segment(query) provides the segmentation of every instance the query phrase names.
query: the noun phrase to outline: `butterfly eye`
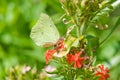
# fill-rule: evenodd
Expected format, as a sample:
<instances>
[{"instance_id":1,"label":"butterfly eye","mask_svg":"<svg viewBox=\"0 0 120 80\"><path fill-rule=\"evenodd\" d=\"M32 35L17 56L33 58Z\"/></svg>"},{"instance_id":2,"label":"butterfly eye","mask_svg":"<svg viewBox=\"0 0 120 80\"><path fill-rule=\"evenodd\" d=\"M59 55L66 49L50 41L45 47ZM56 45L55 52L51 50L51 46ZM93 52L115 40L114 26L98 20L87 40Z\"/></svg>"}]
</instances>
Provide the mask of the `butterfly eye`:
<instances>
[{"instance_id":1,"label":"butterfly eye","mask_svg":"<svg viewBox=\"0 0 120 80\"><path fill-rule=\"evenodd\" d=\"M55 44L54 47L55 48L58 46Z\"/></svg>"},{"instance_id":2,"label":"butterfly eye","mask_svg":"<svg viewBox=\"0 0 120 80\"><path fill-rule=\"evenodd\" d=\"M54 47L55 50L57 50L58 46L58 44L55 44Z\"/></svg>"}]
</instances>

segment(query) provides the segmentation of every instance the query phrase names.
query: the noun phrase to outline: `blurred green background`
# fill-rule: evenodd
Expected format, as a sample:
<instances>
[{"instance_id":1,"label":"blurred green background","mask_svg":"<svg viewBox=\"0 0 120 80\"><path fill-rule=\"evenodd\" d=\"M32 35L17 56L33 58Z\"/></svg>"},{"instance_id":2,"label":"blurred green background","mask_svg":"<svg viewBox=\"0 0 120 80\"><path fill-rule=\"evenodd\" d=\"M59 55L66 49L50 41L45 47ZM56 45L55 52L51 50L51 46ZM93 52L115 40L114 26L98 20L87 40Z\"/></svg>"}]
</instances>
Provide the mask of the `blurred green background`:
<instances>
[{"instance_id":1,"label":"blurred green background","mask_svg":"<svg viewBox=\"0 0 120 80\"><path fill-rule=\"evenodd\" d=\"M41 69L45 67L46 63L45 65L44 53L46 49L36 46L30 38L29 36L31 28L35 23L39 17L41 12L42 12L46 13L52 17L57 27L60 32L61 36L65 35L68 26L65 25L61 22L63 21L59 21L59 17L64 13L59 2L59 0L0 0L0 80L5 76L5 72L7 68L8 69L13 66L20 65L30 65L31 67L36 66L39 71L41 71ZM120 27L118 26L113 33L98 50L96 54L97 54L97 63L103 63L110 67L110 80L120 80ZM107 35L111 28L115 23L118 17L119 15L120 17L120 7L118 7L115 11L110 14L111 16L109 19L109 26L108 30L103 30L95 29L94 27L89 30L95 32L91 34L94 34L96 33L99 37L99 38L104 39L106 35Z\"/></svg>"}]
</instances>

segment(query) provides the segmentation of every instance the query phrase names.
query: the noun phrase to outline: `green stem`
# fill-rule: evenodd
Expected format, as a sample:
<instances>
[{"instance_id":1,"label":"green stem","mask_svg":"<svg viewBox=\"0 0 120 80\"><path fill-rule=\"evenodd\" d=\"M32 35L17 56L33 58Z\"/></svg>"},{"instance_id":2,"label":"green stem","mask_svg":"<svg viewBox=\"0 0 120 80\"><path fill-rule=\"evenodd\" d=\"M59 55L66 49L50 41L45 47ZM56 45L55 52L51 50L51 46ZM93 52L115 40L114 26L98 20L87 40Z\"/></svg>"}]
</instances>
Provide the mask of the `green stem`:
<instances>
[{"instance_id":1,"label":"green stem","mask_svg":"<svg viewBox=\"0 0 120 80\"><path fill-rule=\"evenodd\" d=\"M119 17L116 23L115 24L115 25L111 30L110 32L103 41L100 42L100 45L102 45L110 36L118 26L119 24L120 26L120 17Z\"/></svg>"},{"instance_id":2,"label":"green stem","mask_svg":"<svg viewBox=\"0 0 120 80\"><path fill-rule=\"evenodd\" d=\"M85 20L84 20L81 25L80 28L80 35L83 35L85 30Z\"/></svg>"},{"instance_id":3,"label":"green stem","mask_svg":"<svg viewBox=\"0 0 120 80\"><path fill-rule=\"evenodd\" d=\"M77 26L77 37L81 36L80 35L80 26Z\"/></svg>"},{"instance_id":4,"label":"green stem","mask_svg":"<svg viewBox=\"0 0 120 80\"><path fill-rule=\"evenodd\" d=\"M77 36L79 37L84 34L85 30L85 22L84 20L81 24L80 22L80 25L77 25Z\"/></svg>"}]
</instances>

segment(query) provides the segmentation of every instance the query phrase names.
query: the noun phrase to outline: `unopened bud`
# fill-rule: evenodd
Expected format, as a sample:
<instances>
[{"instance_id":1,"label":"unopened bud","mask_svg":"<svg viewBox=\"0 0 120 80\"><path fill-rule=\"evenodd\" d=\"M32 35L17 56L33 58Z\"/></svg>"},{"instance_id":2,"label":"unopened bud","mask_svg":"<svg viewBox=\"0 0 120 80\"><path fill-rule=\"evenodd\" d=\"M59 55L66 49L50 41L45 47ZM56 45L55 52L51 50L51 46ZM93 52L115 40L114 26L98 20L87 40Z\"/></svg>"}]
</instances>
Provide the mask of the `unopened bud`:
<instances>
[{"instance_id":1,"label":"unopened bud","mask_svg":"<svg viewBox=\"0 0 120 80\"><path fill-rule=\"evenodd\" d=\"M13 73L15 72L14 68L10 68L10 72Z\"/></svg>"},{"instance_id":2,"label":"unopened bud","mask_svg":"<svg viewBox=\"0 0 120 80\"><path fill-rule=\"evenodd\" d=\"M74 0L74 3L77 4L79 3L79 0Z\"/></svg>"},{"instance_id":3,"label":"unopened bud","mask_svg":"<svg viewBox=\"0 0 120 80\"><path fill-rule=\"evenodd\" d=\"M63 18L63 22L64 24L68 24L69 22L65 19L67 18Z\"/></svg>"},{"instance_id":4,"label":"unopened bud","mask_svg":"<svg viewBox=\"0 0 120 80\"><path fill-rule=\"evenodd\" d=\"M82 8L85 8L88 2L88 0L82 0L81 5Z\"/></svg>"},{"instance_id":5,"label":"unopened bud","mask_svg":"<svg viewBox=\"0 0 120 80\"><path fill-rule=\"evenodd\" d=\"M23 75L24 74L32 69L31 68L30 66L24 66L22 70Z\"/></svg>"},{"instance_id":6,"label":"unopened bud","mask_svg":"<svg viewBox=\"0 0 120 80\"><path fill-rule=\"evenodd\" d=\"M66 1L64 0L58 0L62 3L64 3Z\"/></svg>"},{"instance_id":7,"label":"unopened bud","mask_svg":"<svg viewBox=\"0 0 120 80\"><path fill-rule=\"evenodd\" d=\"M101 8L109 2L109 1L106 0L104 1L103 2L99 4L99 8Z\"/></svg>"},{"instance_id":8,"label":"unopened bud","mask_svg":"<svg viewBox=\"0 0 120 80\"><path fill-rule=\"evenodd\" d=\"M102 5L100 4L98 4L100 9L102 8Z\"/></svg>"},{"instance_id":9,"label":"unopened bud","mask_svg":"<svg viewBox=\"0 0 120 80\"><path fill-rule=\"evenodd\" d=\"M100 4L105 5L110 1L105 0Z\"/></svg>"},{"instance_id":10,"label":"unopened bud","mask_svg":"<svg viewBox=\"0 0 120 80\"><path fill-rule=\"evenodd\" d=\"M94 72L95 68L91 66L89 67L89 71Z\"/></svg>"},{"instance_id":11,"label":"unopened bud","mask_svg":"<svg viewBox=\"0 0 120 80\"><path fill-rule=\"evenodd\" d=\"M32 70L32 74L36 74L37 72L37 68L35 66Z\"/></svg>"},{"instance_id":12,"label":"unopened bud","mask_svg":"<svg viewBox=\"0 0 120 80\"><path fill-rule=\"evenodd\" d=\"M95 28L99 28L98 24L97 26L96 24Z\"/></svg>"},{"instance_id":13,"label":"unopened bud","mask_svg":"<svg viewBox=\"0 0 120 80\"><path fill-rule=\"evenodd\" d=\"M105 27L108 28L108 26L109 25L105 24Z\"/></svg>"}]
</instances>

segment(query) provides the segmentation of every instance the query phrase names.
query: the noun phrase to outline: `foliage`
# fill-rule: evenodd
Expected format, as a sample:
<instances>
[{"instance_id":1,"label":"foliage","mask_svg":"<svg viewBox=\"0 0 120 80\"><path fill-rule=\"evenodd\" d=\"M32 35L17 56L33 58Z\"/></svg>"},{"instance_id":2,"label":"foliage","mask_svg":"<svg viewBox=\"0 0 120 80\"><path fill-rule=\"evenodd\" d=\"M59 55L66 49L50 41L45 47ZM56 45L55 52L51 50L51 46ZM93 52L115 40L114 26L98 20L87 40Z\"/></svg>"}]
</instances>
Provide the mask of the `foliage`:
<instances>
[{"instance_id":1,"label":"foliage","mask_svg":"<svg viewBox=\"0 0 120 80\"><path fill-rule=\"evenodd\" d=\"M58 19L63 13L63 11L60 4L58 0L51 0L53 1L47 0L2 0L0 2L0 79L3 80L5 79L5 72L7 72L10 67L15 66L16 66L19 64L23 66L26 65L28 65L32 67L36 66L38 73L39 74L45 66L45 60L43 56L46 49L44 48L37 47L32 41L29 36L31 28L35 23L37 19L38 19L41 12L44 12L50 15L54 21L59 31L61 36L65 35L66 32L68 27L72 25L66 25L60 22L60 19ZM118 80L120 79L119 75L120 75L119 69L120 63L119 61L120 57L120 45L119 28L120 27L116 26L117 28L111 36L106 40L104 44L101 45L96 54L97 56L97 63L103 63L110 67L110 80ZM119 11L120 6L113 11L115 12L111 12L107 23L109 27L107 28L109 29L103 29L102 27L103 30L93 27L92 26L96 26L95 25L91 25L91 27L87 30L88 33L93 35L96 36L100 37L100 41L103 41L109 33L109 32L113 30L112 26L113 27L114 27L118 19L120 10ZM93 22L93 23L97 23L98 20L104 22L104 19L101 20L101 19L96 20L96 17ZM112 2L116 1L117 0L112 0ZM76 34L74 33L76 32L72 31L73 34ZM100 24L99 27L100 28L101 28ZM95 38L91 38L91 40L93 39ZM67 17L68 19L70 18L68 17ZM102 24L105 25L105 23Z\"/></svg>"}]
</instances>

